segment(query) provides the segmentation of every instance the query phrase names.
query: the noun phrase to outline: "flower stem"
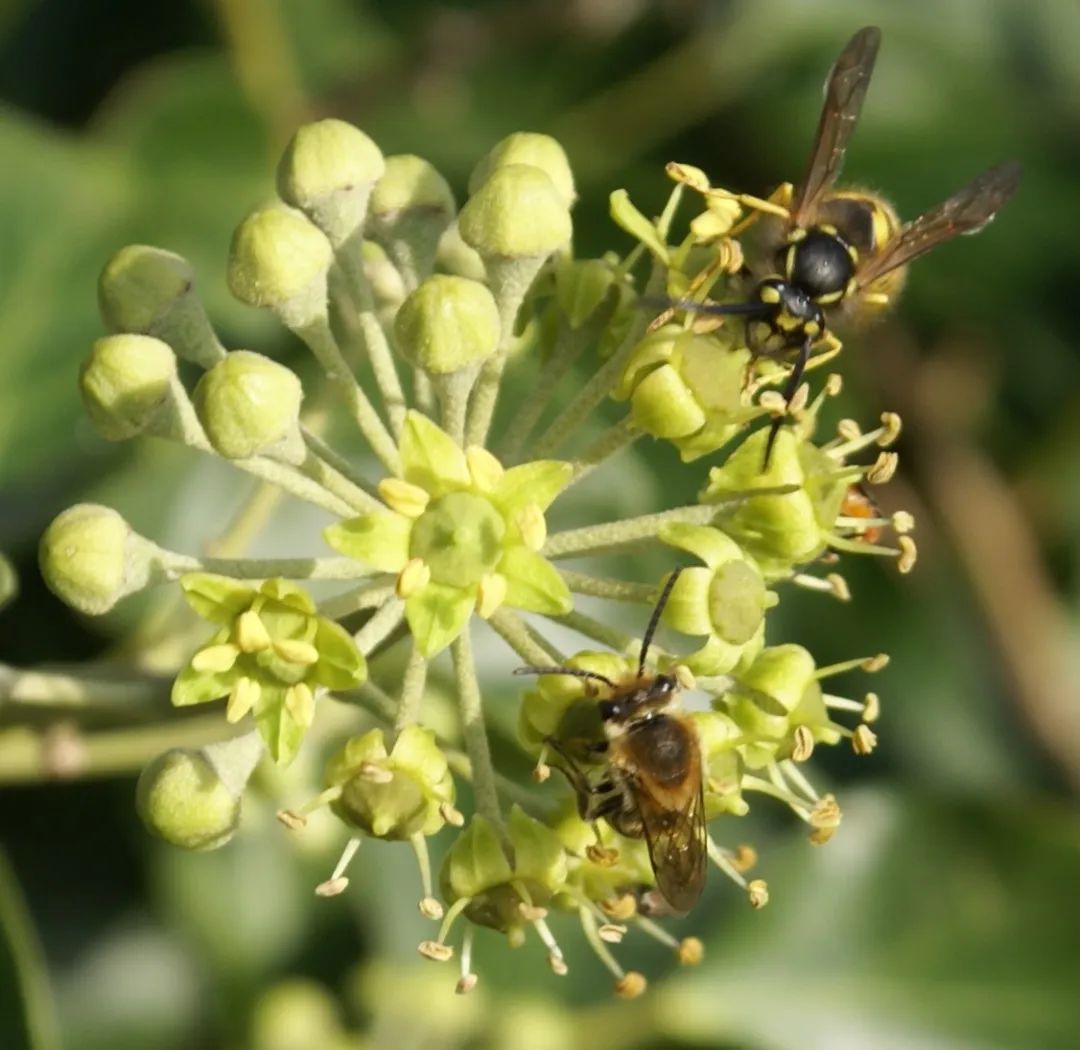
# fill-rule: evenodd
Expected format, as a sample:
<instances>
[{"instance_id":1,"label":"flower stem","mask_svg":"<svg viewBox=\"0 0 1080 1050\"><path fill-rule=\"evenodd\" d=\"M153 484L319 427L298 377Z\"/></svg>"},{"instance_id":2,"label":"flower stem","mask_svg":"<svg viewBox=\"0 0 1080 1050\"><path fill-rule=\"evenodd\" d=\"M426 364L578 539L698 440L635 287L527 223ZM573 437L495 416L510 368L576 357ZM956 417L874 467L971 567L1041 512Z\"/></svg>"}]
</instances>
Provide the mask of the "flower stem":
<instances>
[{"instance_id":1,"label":"flower stem","mask_svg":"<svg viewBox=\"0 0 1080 1050\"><path fill-rule=\"evenodd\" d=\"M573 473L570 484L578 482L602 464L613 455L627 447L640 437L643 433L634 423L629 414L604 433L584 452L582 456L573 460Z\"/></svg>"},{"instance_id":2,"label":"flower stem","mask_svg":"<svg viewBox=\"0 0 1080 1050\"><path fill-rule=\"evenodd\" d=\"M505 836L486 726L483 714L482 698L473 657L470 630L464 629L452 644L452 654L455 671L464 743L471 767L477 812L486 817Z\"/></svg>"},{"instance_id":3,"label":"flower stem","mask_svg":"<svg viewBox=\"0 0 1080 1050\"><path fill-rule=\"evenodd\" d=\"M530 395L505 431L500 447L499 458L505 463L519 462L521 449L543 415L560 383L583 352L595 343L598 333L594 324L588 323L575 330L563 322L556 348L540 369ZM604 311L605 321L610 317L610 311Z\"/></svg>"},{"instance_id":4,"label":"flower stem","mask_svg":"<svg viewBox=\"0 0 1080 1050\"><path fill-rule=\"evenodd\" d=\"M371 571L356 561L345 557L273 559L239 559L210 557L198 558L164 550L162 564L168 579L175 579L188 572L210 572L239 579L268 579L274 577L311 580L348 580L371 577Z\"/></svg>"},{"instance_id":5,"label":"flower stem","mask_svg":"<svg viewBox=\"0 0 1080 1050\"><path fill-rule=\"evenodd\" d=\"M26 729L11 728L0 734L0 784L29 783L53 779L62 772L65 777L96 777L135 772L161 752L174 747L201 747L237 734L217 713L205 716L187 717L150 725L82 734L71 727L65 727L65 739L51 743L48 735ZM62 746L64 755L62 767L56 754Z\"/></svg>"},{"instance_id":6,"label":"flower stem","mask_svg":"<svg viewBox=\"0 0 1080 1050\"><path fill-rule=\"evenodd\" d=\"M359 651L367 656L393 632L401 622L405 615L404 602L395 597L387 600L353 636Z\"/></svg>"},{"instance_id":7,"label":"flower stem","mask_svg":"<svg viewBox=\"0 0 1080 1050\"><path fill-rule=\"evenodd\" d=\"M550 457L570 437L593 410L600 405L617 383L629 359L646 328L648 319L643 310L641 316L636 320L621 345L542 434L533 447L531 458L539 459Z\"/></svg>"},{"instance_id":8,"label":"flower stem","mask_svg":"<svg viewBox=\"0 0 1080 1050\"><path fill-rule=\"evenodd\" d=\"M374 485L365 478L348 458L334 449L309 427L302 427L303 438L309 450L320 458L357 488L373 499L377 498Z\"/></svg>"},{"instance_id":9,"label":"flower stem","mask_svg":"<svg viewBox=\"0 0 1080 1050\"><path fill-rule=\"evenodd\" d=\"M517 654L529 665L538 666L552 665L561 662L555 647L539 643L531 634L527 626L518 615L503 607L487 620L490 625Z\"/></svg>"},{"instance_id":10,"label":"flower stem","mask_svg":"<svg viewBox=\"0 0 1080 1050\"><path fill-rule=\"evenodd\" d=\"M625 546L654 538L660 526L670 522L682 522L705 525L711 523L719 511L719 506L695 504L615 522L558 532L549 536L541 553L545 558L556 559L616 551Z\"/></svg>"},{"instance_id":11,"label":"flower stem","mask_svg":"<svg viewBox=\"0 0 1080 1050\"><path fill-rule=\"evenodd\" d=\"M94 673L92 668L81 667L68 671L23 670L0 664L0 705L35 707L59 711L121 711L130 717L141 709L148 715L159 709L168 710L171 680L165 677L133 674L117 677Z\"/></svg>"},{"instance_id":12,"label":"flower stem","mask_svg":"<svg viewBox=\"0 0 1080 1050\"><path fill-rule=\"evenodd\" d=\"M336 620L361 610L380 607L395 596L396 577L392 574L379 574L368 583L327 599L319 603L319 614L328 618Z\"/></svg>"},{"instance_id":13,"label":"flower stem","mask_svg":"<svg viewBox=\"0 0 1080 1050\"><path fill-rule=\"evenodd\" d=\"M256 457L248 459L228 461L238 468L282 489L289 494L328 511L336 517L353 517L356 511L349 503L329 492L319 483L305 476L294 467L263 457Z\"/></svg>"},{"instance_id":14,"label":"flower stem","mask_svg":"<svg viewBox=\"0 0 1080 1050\"><path fill-rule=\"evenodd\" d=\"M594 577L584 573L560 569L559 572L572 593L596 597L649 604L654 603L657 597L657 589L651 585L628 582L611 578Z\"/></svg>"},{"instance_id":15,"label":"flower stem","mask_svg":"<svg viewBox=\"0 0 1080 1050\"><path fill-rule=\"evenodd\" d=\"M619 653L626 653L637 648L638 642L626 633L610 627L581 612L575 611L561 616L549 617L550 619L587 637L600 642Z\"/></svg>"},{"instance_id":16,"label":"flower stem","mask_svg":"<svg viewBox=\"0 0 1080 1050\"><path fill-rule=\"evenodd\" d=\"M404 673L400 698L394 722L395 735L406 727L419 722L427 676L428 662L414 643Z\"/></svg>"},{"instance_id":17,"label":"flower stem","mask_svg":"<svg viewBox=\"0 0 1080 1050\"><path fill-rule=\"evenodd\" d=\"M395 443L365 392L352 373L338 346L330 328L327 317L323 314L293 328L294 333L303 340L326 371L330 379L344 397L359 428L375 454L390 473L398 473L400 461Z\"/></svg>"}]
</instances>

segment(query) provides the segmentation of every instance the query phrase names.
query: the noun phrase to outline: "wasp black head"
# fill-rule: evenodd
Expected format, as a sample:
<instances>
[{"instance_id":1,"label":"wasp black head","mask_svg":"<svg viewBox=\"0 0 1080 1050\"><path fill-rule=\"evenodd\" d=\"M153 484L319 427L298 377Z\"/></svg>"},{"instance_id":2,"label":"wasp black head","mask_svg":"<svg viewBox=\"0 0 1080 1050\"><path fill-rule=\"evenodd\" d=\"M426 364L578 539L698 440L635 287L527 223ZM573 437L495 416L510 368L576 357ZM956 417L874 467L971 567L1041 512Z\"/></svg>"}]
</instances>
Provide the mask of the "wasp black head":
<instances>
[{"instance_id":1,"label":"wasp black head","mask_svg":"<svg viewBox=\"0 0 1080 1050\"><path fill-rule=\"evenodd\" d=\"M755 291L755 297L762 306L760 317L747 322L748 344L758 353L776 353L799 346L807 340L817 340L826 328L822 309L802 288L781 277L770 277L760 282Z\"/></svg>"},{"instance_id":2,"label":"wasp black head","mask_svg":"<svg viewBox=\"0 0 1080 1050\"><path fill-rule=\"evenodd\" d=\"M790 245L785 258L785 272L788 280L818 304L836 301L845 294L855 270L855 259L849 246L837 233L821 228L815 228L805 232L801 238Z\"/></svg>"}]
</instances>

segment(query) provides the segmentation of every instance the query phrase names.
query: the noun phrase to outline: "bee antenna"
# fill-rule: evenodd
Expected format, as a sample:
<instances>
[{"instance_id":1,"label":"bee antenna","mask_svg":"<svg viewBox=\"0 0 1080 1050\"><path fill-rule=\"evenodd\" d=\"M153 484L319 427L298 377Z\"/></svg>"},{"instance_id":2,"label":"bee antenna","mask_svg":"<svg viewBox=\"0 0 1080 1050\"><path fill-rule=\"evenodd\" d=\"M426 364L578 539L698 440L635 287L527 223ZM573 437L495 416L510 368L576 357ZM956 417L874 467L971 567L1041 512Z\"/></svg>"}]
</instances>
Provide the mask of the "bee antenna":
<instances>
[{"instance_id":1,"label":"bee antenna","mask_svg":"<svg viewBox=\"0 0 1080 1050\"><path fill-rule=\"evenodd\" d=\"M681 567L673 571L664 585L652 614L644 635L639 657L638 674L639 678L643 675L649 648L663 612L675 583L682 571Z\"/></svg>"},{"instance_id":2,"label":"bee antenna","mask_svg":"<svg viewBox=\"0 0 1080 1050\"><path fill-rule=\"evenodd\" d=\"M617 688L616 684L608 677L599 673L577 668L557 666L528 666L516 668L512 673L516 675L523 675L527 674L536 675L561 674L583 679L599 681L613 690Z\"/></svg>"}]
</instances>

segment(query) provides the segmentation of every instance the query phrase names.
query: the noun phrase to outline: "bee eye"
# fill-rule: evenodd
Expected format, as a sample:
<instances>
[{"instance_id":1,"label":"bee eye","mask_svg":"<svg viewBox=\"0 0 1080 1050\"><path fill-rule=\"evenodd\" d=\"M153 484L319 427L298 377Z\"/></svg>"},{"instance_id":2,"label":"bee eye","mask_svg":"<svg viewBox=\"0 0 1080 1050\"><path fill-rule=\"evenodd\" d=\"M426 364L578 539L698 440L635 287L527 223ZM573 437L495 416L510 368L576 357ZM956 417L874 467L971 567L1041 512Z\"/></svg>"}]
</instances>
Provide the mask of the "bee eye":
<instances>
[{"instance_id":1,"label":"bee eye","mask_svg":"<svg viewBox=\"0 0 1080 1050\"><path fill-rule=\"evenodd\" d=\"M621 709L618 702L610 700L602 700L599 705L600 716L602 720L607 721L619 718L621 715Z\"/></svg>"}]
</instances>

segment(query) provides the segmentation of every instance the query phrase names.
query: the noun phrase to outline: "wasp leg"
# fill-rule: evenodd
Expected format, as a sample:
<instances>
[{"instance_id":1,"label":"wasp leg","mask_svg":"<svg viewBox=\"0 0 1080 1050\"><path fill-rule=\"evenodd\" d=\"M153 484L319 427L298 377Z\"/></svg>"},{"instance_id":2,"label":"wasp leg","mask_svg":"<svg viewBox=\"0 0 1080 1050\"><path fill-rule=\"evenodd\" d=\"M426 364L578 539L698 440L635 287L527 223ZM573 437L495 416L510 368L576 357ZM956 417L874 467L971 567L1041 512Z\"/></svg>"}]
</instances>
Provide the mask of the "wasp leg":
<instances>
[{"instance_id":1,"label":"wasp leg","mask_svg":"<svg viewBox=\"0 0 1080 1050\"><path fill-rule=\"evenodd\" d=\"M765 451L762 472L767 471L769 466L772 452L779 430L786 418L786 411L792 400L801 382L809 360L811 346L813 341L807 337L801 344L791 372L786 382L782 393L785 403L785 415L775 417L771 423Z\"/></svg>"}]
</instances>

